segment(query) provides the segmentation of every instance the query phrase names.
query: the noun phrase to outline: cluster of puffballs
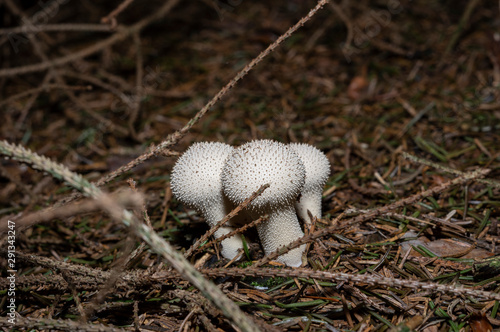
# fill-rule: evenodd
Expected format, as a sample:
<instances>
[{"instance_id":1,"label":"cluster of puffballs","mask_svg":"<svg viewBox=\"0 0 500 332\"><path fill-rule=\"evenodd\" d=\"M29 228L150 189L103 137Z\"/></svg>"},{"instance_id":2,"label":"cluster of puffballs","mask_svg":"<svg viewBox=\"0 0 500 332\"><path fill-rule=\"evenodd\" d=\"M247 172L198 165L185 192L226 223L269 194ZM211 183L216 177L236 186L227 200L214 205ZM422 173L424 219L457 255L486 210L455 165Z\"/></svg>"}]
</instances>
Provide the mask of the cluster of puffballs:
<instances>
[{"instance_id":1,"label":"cluster of puffballs","mask_svg":"<svg viewBox=\"0 0 500 332\"><path fill-rule=\"evenodd\" d=\"M171 176L171 188L174 195L180 202L198 211L212 228L235 207L248 198L264 184L269 184L268 188L248 205L243 215L232 219L214 233L216 239L234 230L241 220L256 219L267 213L268 219L257 225L258 234L265 253L267 255L303 236L299 218L310 225L312 218L321 218L321 205L322 191L330 173L330 165L326 155L313 146L302 143L291 143L286 145L272 140L254 140L235 148L225 143L213 142L201 142L193 144L178 160L174 166ZM243 247L242 238L237 234L222 241L221 255L230 260L235 258ZM302 256L305 250L305 244L280 256L275 260L289 266L296 267L302 265Z\"/></svg>"}]
</instances>

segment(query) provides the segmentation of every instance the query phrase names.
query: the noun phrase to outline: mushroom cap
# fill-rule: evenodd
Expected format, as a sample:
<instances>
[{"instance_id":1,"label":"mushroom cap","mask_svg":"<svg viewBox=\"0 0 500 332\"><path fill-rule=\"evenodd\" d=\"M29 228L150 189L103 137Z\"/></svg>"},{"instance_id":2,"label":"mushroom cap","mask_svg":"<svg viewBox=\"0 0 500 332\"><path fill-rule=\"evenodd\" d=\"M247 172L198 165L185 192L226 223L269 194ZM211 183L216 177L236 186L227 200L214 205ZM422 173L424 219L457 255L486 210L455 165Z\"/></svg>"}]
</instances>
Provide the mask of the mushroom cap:
<instances>
[{"instance_id":1,"label":"mushroom cap","mask_svg":"<svg viewBox=\"0 0 500 332\"><path fill-rule=\"evenodd\" d=\"M232 209L232 205L229 201L223 194L221 178L221 174L224 163L227 158L233 150L231 146L223 143L213 142L200 142L192 145L178 160L174 166L171 176L171 184L172 192L178 200L195 209L203 215L207 223L212 227L219 221L223 219L228 212ZM232 259L237 256L238 250L243 248L242 239L238 234L226 239L221 242L222 247L221 252L222 256L228 259ZM229 224L221 227L214 234L216 239L234 230Z\"/></svg>"},{"instance_id":2,"label":"mushroom cap","mask_svg":"<svg viewBox=\"0 0 500 332\"><path fill-rule=\"evenodd\" d=\"M325 154L315 147L305 143L290 143L288 146L297 153L305 166L306 174L305 182L301 194L312 192L322 192L322 189L326 182L330 174L330 164Z\"/></svg>"},{"instance_id":3,"label":"mushroom cap","mask_svg":"<svg viewBox=\"0 0 500 332\"><path fill-rule=\"evenodd\" d=\"M236 204L240 204L263 185L269 183L269 187L249 205L251 209L267 209L293 203L303 187L306 173L304 165L297 154L293 150L288 148L285 144L270 140L255 140L245 144L234 150L227 160L222 172L222 180L224 192L229 199Z\"/></svg>"},{"instance_id":4,"label":"mushroom cap","mask_svg":"<svg viewBox=\"0 0 500 332\"><path fill-rule=\"evenodd\" d=\"M234 148L227 144L218 142L200 142L192 145L186 151L177 161L173 168L171 175L171 188L174 195L178 200L191 207L206 213L209 210L216 206L222 207L224 199L221 178L221 174L224 163ZM226 212L222 211L222 218Z\"/></svg>"}]
</instances>

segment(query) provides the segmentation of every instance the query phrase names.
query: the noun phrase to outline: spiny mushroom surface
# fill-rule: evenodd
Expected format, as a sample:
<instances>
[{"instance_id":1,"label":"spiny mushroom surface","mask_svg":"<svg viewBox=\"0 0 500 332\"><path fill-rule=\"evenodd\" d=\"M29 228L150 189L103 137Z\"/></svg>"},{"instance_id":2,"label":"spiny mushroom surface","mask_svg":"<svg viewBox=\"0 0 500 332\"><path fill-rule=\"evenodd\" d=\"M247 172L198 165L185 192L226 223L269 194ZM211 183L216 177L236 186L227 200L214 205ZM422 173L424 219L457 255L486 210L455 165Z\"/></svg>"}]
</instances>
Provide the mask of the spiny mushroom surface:
<instances>
[{"instance_id":1,"label":"spiny mushroom surface","mask_svg":"<svg viewBox=\"0 0 500 332\"><path fill-rule=\"evenodd\" d=\"M205 219L212 228L230 212L233 206L224 195L221 180L221 174L224 163L233 150L231 146L223 143L215 142L200 142L192 145L177 161L173 168L171 176L171 184L172 192L177 199L188 206L198 211ZM236 235L221 241L222 247L221 253L224 258L232 259L237 255L238 249L243 248L241 237ZM223 226L216 231L214 235L217 238L222 236L234 230L231 226Z\"/></svg>"},{"instance_id":2,"label":"spiny mushroom surface","mask_svg":"<svg viewBox=\"0 0 500 332\"><path fill-rule=\"evenodd\" d=\"M309 210L312 216L318 218L322 217L321 201L323 188L330 174L330 164L325 154L315 147L305 143L292 143L287 145L297 153L305 166L306 174L305 184L304 185L298 199L295 203L295 207L299 218L308 223L312 222L307 211Z\"/></svg>"},{"instance_id":3,"label":"spiny mushroom surface","mask_svg":"<svg viewBox=\"0 0 500 332\"><path fill-rule=\"evenodd\" d=\"M256 218L268 213L269 219L256 227L264 250L267 255L297 239L304 235L301 229L294 207L294 202L303 187L306 175L304 166L298 155L284 144L269 140L255 140L247 143L235 149L227 160L222 173L222 181L225 195L235 204L239 204L265 184L270 183L269 187L247 207L252 218ZM305 249L305 244L278 257L277 261L293 267L301 266L302 261L302 254Z\"/></svg>"}]
</instances>

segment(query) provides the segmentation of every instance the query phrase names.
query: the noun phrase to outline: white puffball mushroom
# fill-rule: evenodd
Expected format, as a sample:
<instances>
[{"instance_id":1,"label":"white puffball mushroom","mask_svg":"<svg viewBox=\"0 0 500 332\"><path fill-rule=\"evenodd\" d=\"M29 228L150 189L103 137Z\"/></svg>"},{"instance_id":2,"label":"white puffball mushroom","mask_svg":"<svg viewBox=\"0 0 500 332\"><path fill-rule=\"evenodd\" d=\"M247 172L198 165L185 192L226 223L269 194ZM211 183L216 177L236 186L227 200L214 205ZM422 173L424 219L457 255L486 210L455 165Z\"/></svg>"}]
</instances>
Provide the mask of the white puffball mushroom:
<instances>
[{"instance_id":1,"label":"white puffball mushroom","mask_svg":"<svg viewBox=\"0 0 500 332\"><path fill-rule=\"evenodd\" d=\"M224 163L233 150L233 147L225 143L213 142L200 142L192 145L177 161L173 168L171 176L171 188L174 195L179 201L196 210L203 216L208 224L213 227L230 212L233 206L224 195L221 180L221 174ZM222 248L221 252L222 256L228 259L233 259L237 254L239 249L244 247L240 235L235 235L221 242ZM218 229L213 235L218 238L234 230L234 229L226 224Z\"/></svg>"},{"instance_id":2,"label":"white puffball mushroom","mask_svg":"<svg viewBox=\"0 0 500 332\"><path fill-rule=\"evenodd\" d=\"M298 154L304 165L306 170L306 176L305 183L299 196L295 204L296 211L300 219L304 220L308 224L312 223L308 214L308 210L314 218L322 218L321 203L323 188L330 174L330 164L325 154L315 147L305 143L290 143L288 146Z\"/></svg>"},{"instance_id":3,"label":"white puffball mushroom","mask_svg":"<svg viewBox=\"0 0 500 332\"><path fill-rule=\"evenodd\" d=\"M271 253L304 235L297 217L294 207L294 203L304 184L305 178L305 168L298 155L284 144L269 140L255 140L247 143L235 149L227 160L222 173L222 181L225 195L235 204L240 204L263 185L269 183L269 187L248 206L248 213L255 219L265 214L269 216L268 220L261 223L257 226L259 236L266 255ZM277 261L296 268L302 264L302 255L306 246L302 245L277 258Z\"/></svg>"}]
</instances>

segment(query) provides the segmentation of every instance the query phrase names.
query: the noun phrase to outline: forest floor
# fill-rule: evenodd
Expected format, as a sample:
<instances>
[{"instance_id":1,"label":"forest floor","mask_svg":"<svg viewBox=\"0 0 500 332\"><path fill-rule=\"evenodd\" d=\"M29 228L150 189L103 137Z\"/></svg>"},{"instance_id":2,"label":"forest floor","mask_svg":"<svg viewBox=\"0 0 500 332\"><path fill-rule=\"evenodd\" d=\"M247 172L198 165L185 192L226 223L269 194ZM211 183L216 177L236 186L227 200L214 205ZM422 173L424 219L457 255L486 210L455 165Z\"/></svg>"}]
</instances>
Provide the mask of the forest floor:
<instances>
[{"instance_id":1,"label":"forest floor","mask_svg":"<svg viewBox=\"0 0 500 332\"><path fill-rule=\"evenodd\" d=\"M178 4L177 0L133 2L114 17L108 16L121 2L57 1L37 2L5 0L2 4L0 84L0 153L13 157L0 162L0 317L0 327L6 330L98 330L185 331L246 329L237 316L241 309L255 331L489 331L500 328L498 250L500 238L500 9L497 1L347 1L328 3L279 45L273 43L317 5L314 1L199 1ZM254 227L244 232L249 247L238 263L219 257L217 244L187 256L189 262L240 308L232 313L193 283L186 271L171 268L176 256L163 252L142 233L113 216L113 206L126 206L182 255L210 229L201 216L172 197L169 175L177 158L194 142L217 141L237 146L254 139L309 143L324 151L331 164L331 174L323 192L323 217L306 231L307 263L293 270L265 260ZM71 172L48 169L51 164L24 152L25 160L6 143L18 144L67 167ZM87 196L103 197L86 184L92 181L104 192L113 193L111 205L77 195L73 188L88 189ZM271 51L239 81L233 78L272 43ZM68 184L69 173L81 174L85 180Z\"/></svg>"}]
</instances>

